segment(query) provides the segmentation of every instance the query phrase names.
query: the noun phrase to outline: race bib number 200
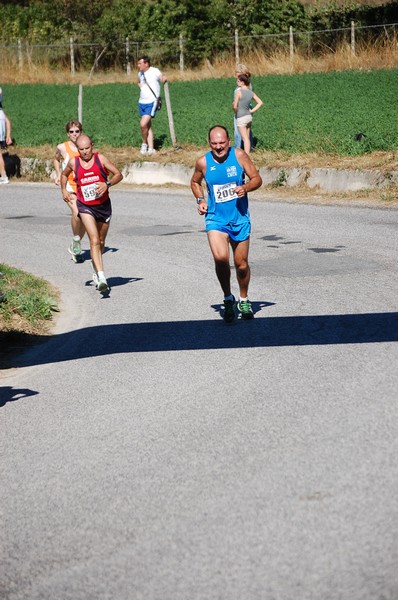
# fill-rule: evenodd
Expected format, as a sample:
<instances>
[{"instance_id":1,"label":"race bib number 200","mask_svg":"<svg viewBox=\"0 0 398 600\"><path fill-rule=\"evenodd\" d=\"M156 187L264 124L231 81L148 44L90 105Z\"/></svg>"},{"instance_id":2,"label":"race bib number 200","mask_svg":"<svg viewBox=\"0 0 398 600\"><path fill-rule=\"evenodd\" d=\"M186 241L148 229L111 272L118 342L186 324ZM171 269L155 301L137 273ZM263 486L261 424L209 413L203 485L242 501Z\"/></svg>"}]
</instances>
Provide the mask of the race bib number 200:
<instances>
[{"instance_id":1,"label":"race bib number 200","mask_svg":"<svg viewBox=\"0 0 398 600\"><path fill-rule=\"evenodd\" d=\"M215 200L216 203L221 203L230 201L239 198L235 192L235 188L237 187L237 184L232 182L221 185L214 185L213 188Z\"/></svg>"}]
</instances>

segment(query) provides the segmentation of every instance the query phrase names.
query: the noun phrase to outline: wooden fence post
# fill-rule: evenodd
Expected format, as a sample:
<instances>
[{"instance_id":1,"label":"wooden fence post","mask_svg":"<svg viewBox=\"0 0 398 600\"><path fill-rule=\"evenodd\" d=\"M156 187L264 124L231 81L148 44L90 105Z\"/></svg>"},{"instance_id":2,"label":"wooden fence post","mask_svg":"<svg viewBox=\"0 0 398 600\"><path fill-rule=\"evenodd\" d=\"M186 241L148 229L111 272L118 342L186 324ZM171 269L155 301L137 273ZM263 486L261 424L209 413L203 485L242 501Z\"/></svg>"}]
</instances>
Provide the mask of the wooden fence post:
<instances>
[{"instance_id":1,"label":"wooden fence post","mask_svg":"<svg viewBox=\"0 0 398 600\"><path fill-rule=\"evenodd\" d=\"M73 37L71 36L69 41L70 43L70 55L71 75L74 76L75 74L75 63L74 52Z\"/></svg>"},{"instance_id":2,"label":"wooden fence post","mask_svg":"<svg viewBox=\"0 0 398 600\"><path fill-rule=\"evenodd\" d=\"M235 59L236 65L238 65L240 61L239 52L239 36L238 29L235 29Z\"/></svg>"},{"instance_id":3,"label":"wooden fence post","mask_svg":"<svg viewBox=\"0 0 398 600\"><path fill-rule=\"evenodd\" d=\"M168 118L170 135L173 146L177 145L176 144L176 138L173 119L169 90L168 83L167 80L164 84L164 88L166 103Z\"/></svg>"},{"instance_id":4,"label":"wooden fence post","mask_svg":"<svg viewBox=\"0 0 398 600\"><path fill-rule=\"evenodd\" d=\"M82 84L79 84L78 103L78 119L80 123L83 123L83 88Z\"/></svg>"},{"instance_id":5,"label":"wooden fence post","mask_svg":"<svg viewBox=\"0 0 398 600\"><path fill-rule=\"evenodd\" d=\"M355 25L354 21L351 21L351 52L354 57L356 53L355 42Z\"/></svg>"},{"instance_id":6,"label":"wooden fence post","mask_svg":"<svg viewBox=\"0 0 398 600\"><path fill-rule=\"evenodd\" d=\"M130 47L129 38L127 35L126 40L125 46L126 62L126 75L129 76L131 75L130 53Z\"/></svg>"},{"instance_id":7,"label":"wooden fence post","mask_svg":"<svg viewBox=\"0 0 398 600\"><path fill-rule=\"evenodd\" d=\"M22 70L23 66L23 60L22 45L22 41L19 37L18 40L18 57L19 69Z\"/></svg>"},{"instance_id":8,"label":"wooden fence post","mask_svg":"<svg viewBox=\"0 0 398 600\"><path fill-rule=\"evenodd\" d=\"M179 38L179 44L180 54L179 67L181 72L184 71L184 58L183 41L183 37L182 33L180 33Z\"/></svg>"},{"instance_id":9,"label":"wooden fence post","mask_svg":"<svg viewBox=\"0 0 398 600\"><path fill-rule=\"evenodd\" d=\"M294 45L293 28L291 25L289 28L289 44L290 62L292 67L293 67L294 55Z\"/></svg>"},{"instance_id":10,"label":"wooden fence post","mask_svg":"<svg viewBox=\"0 0 398 600\"><path fill-rule=\"evenodd\" d=\"M28 40L25 41L26 50L27 62L30 67L31 64L31 52Z\"/></svg>"}]
</instances>

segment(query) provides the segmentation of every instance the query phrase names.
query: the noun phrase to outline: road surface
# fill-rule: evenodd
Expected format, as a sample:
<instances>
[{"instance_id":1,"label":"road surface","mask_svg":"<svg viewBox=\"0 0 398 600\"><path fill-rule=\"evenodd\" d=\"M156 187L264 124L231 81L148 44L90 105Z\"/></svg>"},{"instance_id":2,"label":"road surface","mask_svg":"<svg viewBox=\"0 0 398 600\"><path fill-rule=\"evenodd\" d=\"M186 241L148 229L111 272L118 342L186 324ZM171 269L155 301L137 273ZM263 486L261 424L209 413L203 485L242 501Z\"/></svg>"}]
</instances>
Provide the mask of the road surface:
<instances>
[{"instance_id":1,"label":"road surface","mask_svg":"<svg viewBox=\"0 0 398 600\"><path fill-rule=\"evenodd\" d=\"M56 187L48 185L14 184L0 188L1 260L45 278L61 289L63 307L52 338L21 355L1 376L2 479L0 502L2 519L0 597L6 600L397 600L398 596L398 357L397 208L389 210L252 201L251 290L255 320L226 326L219 315L221 296L200 216L188 190L112 188L114 213L103 263L112 292L104 298L91 286L89 261L74 265L66 251L70 240L69 214Z\"/></svg>"}]
</instances>

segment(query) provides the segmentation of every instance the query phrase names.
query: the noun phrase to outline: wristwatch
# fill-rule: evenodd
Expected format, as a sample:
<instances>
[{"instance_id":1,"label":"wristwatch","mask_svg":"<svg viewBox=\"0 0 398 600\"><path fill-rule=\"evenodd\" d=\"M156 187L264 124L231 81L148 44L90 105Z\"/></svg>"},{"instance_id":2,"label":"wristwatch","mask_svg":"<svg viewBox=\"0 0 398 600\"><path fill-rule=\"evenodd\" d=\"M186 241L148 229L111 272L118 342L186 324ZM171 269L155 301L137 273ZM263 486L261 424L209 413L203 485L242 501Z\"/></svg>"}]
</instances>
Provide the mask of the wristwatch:
<instances>
[{"instance_id":1,"label":"wristwatch","mask_svg":"<svg viewBox=\"0 0 398 600\"><path fill-rule=\"evenodd\" d=\"M206 201L205 200L204 196L201 196L197 198L196 199L197 204L198 204L202 201Z\"/></svg>"},{"instance_id":2,"label":"wristwatch","mask_svg":"<svg viewBox=\"0 0 398 600\"><path fill-rule=\"evenodd\" d=\"M108 188L111 186L111 181L108 180L107 182L106 180L106 184Z\"/></svg>"}]
</instances>

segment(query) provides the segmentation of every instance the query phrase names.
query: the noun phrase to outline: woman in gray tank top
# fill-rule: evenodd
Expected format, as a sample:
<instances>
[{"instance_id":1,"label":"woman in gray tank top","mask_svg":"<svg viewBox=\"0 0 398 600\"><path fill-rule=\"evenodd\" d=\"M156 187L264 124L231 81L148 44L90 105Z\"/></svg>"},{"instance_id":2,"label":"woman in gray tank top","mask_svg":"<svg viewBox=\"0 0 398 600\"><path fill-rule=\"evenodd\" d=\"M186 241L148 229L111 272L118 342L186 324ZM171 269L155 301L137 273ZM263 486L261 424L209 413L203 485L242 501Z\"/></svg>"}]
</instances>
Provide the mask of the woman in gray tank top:
<instances>
[{"instance_id":1,"label":"woman in gray tank top","mask_svg":"<svg viewBox=\"0 0 398 600\"><path fill-rule=\"evenodd\" d=\"M249 88L250 82L249 78L244 75L239 75L237 78L237 85L239 89L236 93L234 98L233 107L236 117L238 130L242 137L245 152L249 155L251 146L250 141L250 130L252 119L252 114L256 111L263 105L263 101ZM254 107L249 107L253 99L256 103Z\"/></svg>"}]
</instances>

